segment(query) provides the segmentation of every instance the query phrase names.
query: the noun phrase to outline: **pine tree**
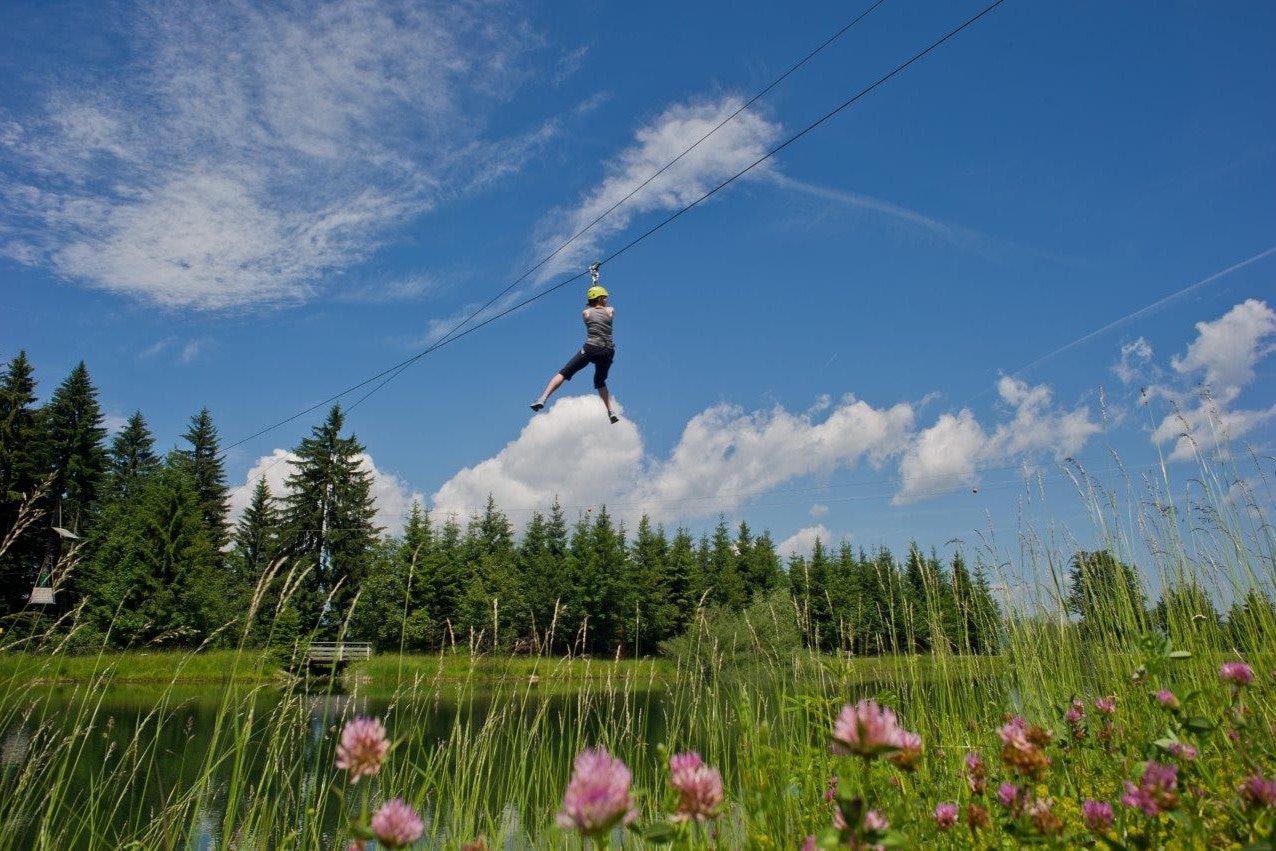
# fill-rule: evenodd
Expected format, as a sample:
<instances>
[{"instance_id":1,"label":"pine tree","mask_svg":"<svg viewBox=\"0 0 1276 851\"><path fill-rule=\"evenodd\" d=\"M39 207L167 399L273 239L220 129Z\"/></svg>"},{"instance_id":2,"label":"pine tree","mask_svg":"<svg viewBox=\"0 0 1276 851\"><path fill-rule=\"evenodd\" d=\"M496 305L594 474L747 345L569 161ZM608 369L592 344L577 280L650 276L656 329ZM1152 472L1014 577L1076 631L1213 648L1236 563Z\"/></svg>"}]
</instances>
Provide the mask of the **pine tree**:
<instances>
[{"instance_id":1,"label":"pine tree","mask_svg":"<svg viewBox=\"0 0 1276 851\"><path fill-rule=\"evenodd\" d=\"M232 536L236 572L243 583L250 588L255 587L279 552L281 524L280 510L263 475L256 481L249 504L240 516Z\"/></svg>"},{"instance_id":2,"label":"pine tree","mask_svg":"<svg viewBox=\"0 0 1276 851\"><path fill-rule=\"evenodd\" d=\"M371 641L378 652L399 652L417 649L408 633L408 619L411 615L408 571L403 559L403 542L388 536L380 539L368 553L366 573L361 582L361 592L355 610L351 615L348 638ZM418 616L417 625L422 625Z\"/></svg>"},{"instance_id":3,"label":"pine tree","mask_svg":"<svg viewBox=\"0 0 1276 851\"><path fill-rule=\"evenodd\" d=\"M1070 561L1069 589L1066 601L1068 610L1080 617L1080 628L1087 637L1112 640L1133 638L1145 631L1147 623L1145 599L1139 586L1138 575L1134 568L1121 562L1106 549L1092 552L1078 551Z\"/></svg>"},{"instance_id":4,"label":"pine tree","mask_svg":"<svg viewBox=\"0 0 1276 851\"><path fill-rule=\"evenodd\" d=\"M674 636L679 619L677 597L682 591L670 584L666 571L668 556L668 545L662 528L653 529L648 517L644 514L639 522L635 539L629 553L630 586L636 609L636 623L630 644L635 656L641 656L655 649L658 643Z\"/></svg>"},{"instance_id":5,"label":"pine tree","mask_svg":"<svg viewBox=\"0 0 1276 851\"><path fill-rule=\"evenodd\" d=\"M575 527L571 541L571 599L568 608L569 622L576 640L584 638L583 648L589 652L610 654L615 647L619 623L626 615L622 610L622 578L626 558L623 537L612 524L611 518L604 505L591 518L582 518Z\"/></svg>"},{"instance_id":6,"label":"pine tree","mask_svg":"<svg viewBox=\"0 0 1276 851\"><path fill-rule=\"evenodd\" d=\"M1183 581L1164 590L1152 613L1152 624L1173 639L1175 647L1189 650L1195 653L1215 653L1225 645L1222 619L1209 594L1197 583L1187 576Z\"/></svg>"},{"instance_id":7,"label":"pine tree","mask_svg":"<svg viewBox=\"0 0 1276 851\"><path fill-rule=\"evenodd\" d=\"M154 439L140 410L130 416L125 426L113 439L109 451L108 494L111 499L128 499L134 494L142 481L160 470L161 461L154 451Z\"/></svg>"},{"instance_id":8,"label":"pine tree","mask_svg":"<svg viewBox=\"0 0 1276 851\"><path fill-rule=\"evenodd\" d=\"M34 371L23 350L9 363L0 379L0 541L7 539L21 521L25 529L0 557L0 611L15 611L24 605L35 578L35 568L43 557L47 541L43 533L50 524L49 519L34 513L47 509L47 500L32 501L43 482L41 454L43 449L37 416Z\"/></svg>"},{"instance_id":9,"label":"pine tree","mask_svg":"<svg viewBox=\"0 0 1276 851\"><path fill-rule=\"evenodd\" d=\"M513 646L514 618L522 611L514 575L515 550L512 527L507 517L496 506L493 498L489 495L483 514L472 519L468 526L463 545L467 574L461 614L461 626L475 636L482 634L486 643L493 647L504 646L506 650Z\"/></svg>"},{"instance_id":10,"label":"pine tree","mask_svg":"<svg viewBox=\"0 0 1276 851\"><path fill-rule=\"evenodd\" d=\"M740 574L750 601L767 596L770 592L783 585L783 571L772 540L768 532L764 532L758 537L749 542L750 531L746 523L742 521L737 531L736 548Z\"/></svg>"},{"instance_id":11,"label":"pine tree","mask_svg":"<svg viewBox=\"0 0 1276 851\"><path fill-rule=\"evenodd\" d=\"M729 530L724 516L720 516L719 521L714 531L706 565L706 574L709 593L709 600L713 605L725 606L735 610L743 609L748 598L745 584L738 567L736 552L731 542Z\"/></svg>"},{"instance_id":12,"label":"pine tree","mask_svg":"<svg viewBox=\"0 0 1276 851\"><path fill-rule=\"evenodd\" d=\"M108 465L107 453L102 443L106 435L96 389L92 384L86 365L81 361L54 393L41 415L43 425L45 450L43 456L44 472L52 476L47 502L51 524L76 532L86 530L102 496Z\"/></svg>"},{"instance_id":13,"label":"pine tree","mask_svg":"<svg viewBox=\"0 0 1276 851\"><path fill-rule=\"evenodd\" d=\"M429 573L432 564L431 555L434 544L434 531L430 514L419 502L413 500L402 538L398 546L396 565L403 587L404 610L396 615L403 618L401 645L405 651L425 652L431 649L438 636L439 625L434 621L427 598L431 577Z\"/></svg>"},{"instance_id":14,"label":"pine tree","mask_svg":"<svg viewBox=\"0 0 1276 851\"><path fill-rule=\"evenodd\" d=\"M688 530L679 527L668 547L664 575L671 616L668 638L684 632L695 616L701 600L694 587L694 578L697 568L697 560L694 542Z\"/></svg>"},{"instance_id":15,"label":"pine tree","mask_svg":"<svg viewBox=\"0 0 1276 851\"><path fill-rule=\"evenodd\" d=\"M449 516L444 522L426 558L423 573L425 578L424 599L432 631L429 641L434 646L445 649L464 639L464 635L458 635L462 597L465 589L465 568L462 549L462 533L455 516Z\"/></svg>"},{"instance_id":16,"label":"pine tree","mask_svg":"<svg viewBox=\"0 0 1276 851\"><path fill-rule=\"evenodd\" d=\"M533 646L539 652L548 652L554 643L562 637L555 617L558 608L567 592L565 568L567 541L566 523L560 506L556 499L548 519L539 512L535 512L525 529L517 554L518 574L522 589L521 596L524 621Z\"/></svg>"},{"instance_id":17,"label":"pine tree","mask_svg":"<svg viewBox=\"0 0 1276 851\"><path fill-rule=\"evenodd\" d=\"M314 427L310 437L303 439L295 451L294 471L287 481L288 492L284 500L285 551L295 568L308 571L296 604L303 630L333 637L368 567L369 558L380 529L374 525L375 505L371 493L372 475L363 464L363 447L354 436L342 437L344 418L339 406L334 406L322 425Z\"/></svg>"},{"instance_id":18,"label":"pine tree","mask_svg":"<svg viewBox=\"0 0 1276 851\"><path fill-rule=\"evenodd\" d=\"M146 644L194 646L242 613L229 597L224 575L217 567L218 554L211 544L201 518L197 491L186 467L174 458L157 473L143 481L132 497L112 503L105 512L94 536L98 543L80 581L79 589L88 599L90 612L102 630L109 629L114 641L123 646Z\"/></svg>"},{"instance_id":19,"label":"pine tree","mask_svg":"<svg viewBox=\"0 0 1276 851\"><path fill-rule=\"evenodd\" d=\"M889 578L885 579L879 574L878 565L861 549L853 559L851 587L856 599L857 630L852 650L858 654L882 654L892 645L889 615L890 609Z\"/></svg>"},{"instance_id":20,"label":"pine tree","mask_svg":"<svg viewBox=\"0 0 1276 851\"><path fill-rule=\"evenodd\" d=\"M931 610L928 604L929 597L926 561L915 541L910 547L904 573L904 597L907 633L911 640L910 650L914 652L928 652L932 646L932 625Z\"/></svg>"},{"instance_id":21,"label":"pine tree","mask_svg":"<svg viewBox=\"0 0 1276 851\"><path fill-rule=\"evenodd\" d=\"M1243 654L1252 654L1271 648L1276 640L1276 608L1270 598L1259 589L1251 587L1242 599L1233 605L1228 615L1227 623L1229 639L1233 648Z\"/></svg>"},{"instance_id":22,"label":"pine tree","mask_svg":"<svg viewBox=\"0 0 1276 851\"><path fill-rule=\"evenodd\" d=\"M228 508L229 492L226 483L226 474L220 451L218 433L208 408L203 408L198 414L191 417L188 429L182 437L190 444L190 448L182 451L180 456L188 467L198 494L202 517L212 542L220 550L229 540Z\"/></svg>"}]
</instances>

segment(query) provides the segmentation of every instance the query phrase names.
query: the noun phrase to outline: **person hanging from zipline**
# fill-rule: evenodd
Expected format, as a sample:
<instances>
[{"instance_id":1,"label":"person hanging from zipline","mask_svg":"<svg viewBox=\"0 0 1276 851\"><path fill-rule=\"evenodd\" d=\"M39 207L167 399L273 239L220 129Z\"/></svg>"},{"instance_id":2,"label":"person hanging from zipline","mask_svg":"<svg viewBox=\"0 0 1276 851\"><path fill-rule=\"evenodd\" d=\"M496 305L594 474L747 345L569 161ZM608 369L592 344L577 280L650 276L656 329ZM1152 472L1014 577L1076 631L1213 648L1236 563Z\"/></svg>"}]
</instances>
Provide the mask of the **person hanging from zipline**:
<instances>
[{"instance_id":1,"label":"person hanging from zipline","mask_svg":"<svg viewBox=\"0 0 1276 851\"><path fill-rule=\"evenodd\" d=\"M612 408L612 400L606 382L614 357L613 325L615 310L608 304L609 294L599 283L599 262L590 266L591 284L586 294L587 306L581 313L587 332L586 340L580 350L550 380L541 396L529 405L533 411L540 411L554 392L565 382L591 362L594 366L594 386L605 405L611 423L616 424L620 420Z\"/></svg>"}]
</instances>

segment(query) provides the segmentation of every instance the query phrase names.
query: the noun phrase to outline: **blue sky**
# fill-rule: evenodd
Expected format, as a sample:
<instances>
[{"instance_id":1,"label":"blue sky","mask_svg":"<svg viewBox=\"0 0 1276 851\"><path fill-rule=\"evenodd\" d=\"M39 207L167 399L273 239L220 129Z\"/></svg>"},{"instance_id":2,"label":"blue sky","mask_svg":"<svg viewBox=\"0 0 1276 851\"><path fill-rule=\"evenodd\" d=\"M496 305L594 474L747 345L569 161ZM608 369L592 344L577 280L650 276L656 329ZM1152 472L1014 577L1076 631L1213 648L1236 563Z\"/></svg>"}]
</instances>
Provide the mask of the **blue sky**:
<instances>
[{"instance_id":1,"label":"blue sky","mask_svg":"<svg viewBox=\"0 0 1276 851\"><path fill-rule=\"evenodd\" d=\"M585 373L534 418L525 406L580 343L584 281L564 287L426 357L350 412L349 425L370 450L386 525L393 527L414 494L442 512L467 514L492 494L518 525L557 496L571 513L603 502L631 523L639 513L700 532L724 513L800 550L813 538L897 547L1015 532L1028 510L1092 537L1061 459L1104 471L1117 453L1136 480L1163 456L1177 480L1195 475L1184 423L1207 449L1214 440L1202 385L1235 444L1254 447L1270 476L1276 409L1276 113L1271 108L1276 7L1263 3L1008 3L728 188L603 268L616 310L617 357L610 382L625 418L610 426ZM585 2L430 4L411 2L78 4L9 0L0 12L0 358L28 350L46 394L84 358L113 424L142 409L163 447L176 443L190 415L207 405L228 445L421 351L869 5ZM498 309L543 291L632 240L977 12L979 3L889 1L507 296ZM226 460L234 486L287 473L279 458L323 418L323 409L234 448ZM1025 502L1024 477L1039 476L1052 500Z\"/></svg>"}]
</instances>

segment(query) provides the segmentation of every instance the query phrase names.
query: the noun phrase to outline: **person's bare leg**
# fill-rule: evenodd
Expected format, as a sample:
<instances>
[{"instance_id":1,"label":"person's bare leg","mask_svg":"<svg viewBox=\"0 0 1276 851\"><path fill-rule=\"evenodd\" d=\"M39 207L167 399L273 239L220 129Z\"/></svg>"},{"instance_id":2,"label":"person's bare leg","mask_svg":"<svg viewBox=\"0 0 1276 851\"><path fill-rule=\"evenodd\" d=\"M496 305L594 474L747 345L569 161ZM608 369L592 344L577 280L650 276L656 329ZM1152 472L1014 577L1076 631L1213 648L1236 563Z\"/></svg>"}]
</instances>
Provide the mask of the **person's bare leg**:
<instances>
[{"instance_id":1,"label":"person's bare leg","mask_svg":"<svg viewBox=\"0 0 1276 851\"><path fill-rule=\"evenodd\" d=\"M597 390L606 407L607 413L611 422L616 423L619 419L612 409L611 398L608 388L605 386L597 388Z\"/></svg>"},{"instance_id":2,"label":"person's bare leg","mask_svg":"<svg viewBox=\"0 0 1276 851\"><path fill-rule=\"evenodd\" d=\"M543 393L530 407L535 411L539 411L544 405L552 393L554 392L564 383L565 379L561 373L555 373L548 383Z\"/></svg>"}]
</instances>

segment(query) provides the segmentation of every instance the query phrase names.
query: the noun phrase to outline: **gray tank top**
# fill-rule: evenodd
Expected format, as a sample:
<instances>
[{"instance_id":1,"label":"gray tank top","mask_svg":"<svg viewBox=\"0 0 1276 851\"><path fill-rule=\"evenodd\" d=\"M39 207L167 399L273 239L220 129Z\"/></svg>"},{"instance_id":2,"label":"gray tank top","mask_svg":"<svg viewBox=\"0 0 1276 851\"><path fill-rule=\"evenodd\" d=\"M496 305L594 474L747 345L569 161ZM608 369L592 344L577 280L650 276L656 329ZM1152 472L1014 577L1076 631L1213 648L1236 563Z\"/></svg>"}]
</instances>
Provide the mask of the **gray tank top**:
<instances>
[{"instance_id":1,"label":"gray tank top","mask_svg":"<svg viewBox=\"0 0 1276 851\"><path fill-rule=\"evenodd\" d=\"M614 348L612 329L613 323L613 317L606 308L598 307L590 307L585 310L583 316L587 332L586 345L591 344L608 348Z\"/></svg>"}]
</instances>

